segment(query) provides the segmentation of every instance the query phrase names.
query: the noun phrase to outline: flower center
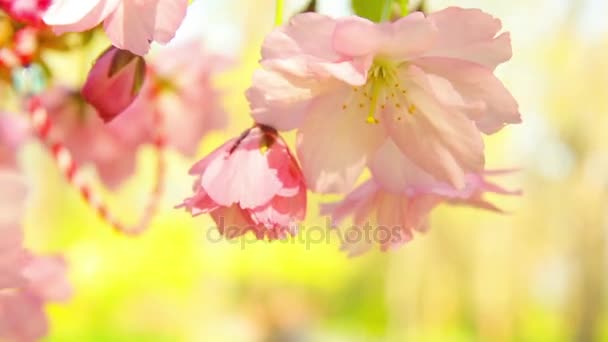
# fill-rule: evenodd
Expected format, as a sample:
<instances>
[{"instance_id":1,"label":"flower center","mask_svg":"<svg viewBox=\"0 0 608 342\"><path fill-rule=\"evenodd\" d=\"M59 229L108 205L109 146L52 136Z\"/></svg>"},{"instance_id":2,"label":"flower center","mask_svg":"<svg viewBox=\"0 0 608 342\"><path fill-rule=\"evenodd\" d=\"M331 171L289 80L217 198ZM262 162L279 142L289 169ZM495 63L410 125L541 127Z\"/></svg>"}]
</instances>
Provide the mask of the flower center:
<instances>
[{"instance_id":1,"label":"flower center","mask_svg":"<svg viewBox=\"0 0 608 342\"><path fill-rule=\"evenodd\" d=\"M352 105L353 104L361 110L367 110L366 123L375 124L379 122L376 114L380 111L391 109L396 113L395 120L401 120L404 113L414 114L417 108L407 100L407 90L401 84L398 74L398 65L381 58L376 58L368 72L366 83L362 87L353 87L353 92L348 102ZM343 110L348 109L349 105L344 103Z\"/></svg>"}]
</instances>

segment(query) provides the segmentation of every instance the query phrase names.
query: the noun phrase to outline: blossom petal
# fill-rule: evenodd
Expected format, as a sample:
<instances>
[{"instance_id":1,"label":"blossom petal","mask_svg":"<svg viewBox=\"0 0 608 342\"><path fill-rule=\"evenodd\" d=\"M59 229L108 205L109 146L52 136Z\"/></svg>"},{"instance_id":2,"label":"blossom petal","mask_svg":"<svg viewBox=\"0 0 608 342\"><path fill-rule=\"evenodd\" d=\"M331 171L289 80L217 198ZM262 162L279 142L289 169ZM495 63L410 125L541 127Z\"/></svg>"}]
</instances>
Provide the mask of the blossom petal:
<instances>
[{"instance_id":1,"label":"blossom petal","mask_svg":"<svg viewBox=\"0 0 608 342\"><path fill-rule=\"evenodd\" d=\"M176 206L176 208L184 208L193 216L197 216L202 214L206 214L218 208L220 206L215 202L213 200L205 191L200 184L200 179L197 179L194 184L193 189L194 195L191 197L185 199L180 205Z\"/></svg>"},{"instance_id":2,"label":"blossom petal","mask_svg":"<svg viewBox=\"0 0 608 342\"><path fill-rule=\"evenodd\" d=\"M113 45L122 49L126 49L136 54L145 55L148 51L150 47L150 42L157 41L161 43L165 43L171 40L186 14L187 6L187 0L150 0L145 2L129 1L123 1L116 9L104 22L104 28Z\"/></svg>"},{"instance_id":3,"label":"blossom petal","mask_svg":"<svg viewBox=\"0 0 608 342\"><path fill-rule=\"evenodd\" d=\"M295 196L289 197L276 196L267 204L250 210L253 221L265 227L284 227L285 231L294 236L297 232L297 224L305 218L306 208L306 192L305 188L302 188ZM280 236L276 238L283 238L286 236Z\"/></svg>"},{"instance_id":4,"label":"blossom petal","mask_svg":"<svg viewBox=\"0 0 608 342\"><path fill-rule=\"evenodd\" d=\"M421 12L415 12L393 23L387 23L375 24L368 20L357 17L349 17L339 21L333 37L333 47L339 52L348 56L380 55L394 59L404 60L420 54L427 50L434 44L437 32L431 21L427 21Z\"/></svg>"},{"instance_id":5,"label":"blossom petal","mask_svg":"<svg viewBox=\"0 0 608 342\"><path fill-rule=\"evenodd\" d=\"M480 115L474 113L468 117L475 120L479 129L488 134L496 132L507 124L521 123L521 118L517 103L511 94L490 70L475 63L456 59L428 57L417 59L414 63L428 73L432 73L448 80L466 103L472 104L481 102L485 105Z\"/></svg>"},{"instance_id":6,"label":"blossom petal","mask_svg":"<svg viewBox=\"0 0 608 342\"><path fill-rule=\"evenodd\" d=\"M228 207L220 207L211 212L211 216L216 223L221 234L225 236L229 239L232 239L240 236L250 231L256 232L255 225L250 216L247 210L241 208L237 205L233 205ZM263 227L259 229L264 229Z\"/></svg>"},{"instance_id":7,"label":"blossom petal","mask_svg":"<svg viewBox=\"0 0 608 342\"><path fill-rule=\"evenodd\" d=\"M413 235L408 224L407 212L408 198L402 195L382 192L378 195L377 213L377 222L378 226L374 228L378 231L374 235L376 242L380 244L382 250L388 250L404 243L412 239Z\"/></svg>"},{"instance_id":8,"label":"blossom petal","mask_svg":"<svg viewBox=\"0 0 608 342\"><path fill-rule=\"evenodd\" d=\"M241 147L234 150L225 152L223 156L219 156L209 162L201 178L201 184L211 198L217 203L224 206L229 206L238 202L242 208L254 208L265 204L273 198L282 188L282 183L278 178L276 171L268 167L267 158L259 143L261 139L259 130L255 130L246 137L239 143Z\"/></svg>"},{"instance_id":9,"label":"blossom petal","mask_svg":"<svg viewBox=\"0 0 608 342\"><path fill-rule=\"evenodd\" d=\"M311 89L305 86L299 86L293 83L281 73L273 71L261 69L254 73L252 87L247 90L247 97L250 103L253 118L259 123L270 126L278 130L284 131L291 130L300 126L310 105L311 93Z\"/></svg>"},{"instance_id":10,"label":"blossom petal","mask_svg":"<svg viewBox=\"0 0 608 342\"><path fill-rule=\"evenodd\" d=\"M308 60L323 61L339 60L340 54L335 53L332 47L332 35L336 25L336 20L327 16L311 12L296 15L285 25L274 30L265 39L262 48L262 57L264 60L275 59L284 59L298 56L305 56Z\"/></svg>"},{"instance_id":11,"label":"blossom petal","mask_svg":"<svg viewBox=\"0 0 608 342\"><path fill-rule=\"evenodd\" d=\"M369 205L368 204L372 202L377 191L378 191L378 187L375 182L368 180L349 193L342 201L333 203L323 203L320 207L320 215L330 215L332 220L332 225L338 225L349 215L360 211L364 211L364 215L357 215L361 218L366 217L368 213L368 210L362 210ZM358 224L362 222L354 220Z\"/></svg>"},{"instance_id":12,"label":"blossom petal","mask_svg":"<svg viewBox=\"0 0 608 342\"><path fill-rule=\"evenodd\" d=\"M308 185L311 190L324 193L337 192L346 192L351 188L361 173L370 154L380 145L385 134L382 126L366 123L365 114L353 108L342 110L342 105L339 101L346 98L346 91L350 89L343 89L316 98L297 136L297 152Z\"/></svg>"},{"instance_id":13,"label":"blossom petal","mask_svg":"<svg viewBox=\"0 0 608 342\"><path fill-rule=\"evenodd\" d=\"M512 58L512 52L510 36L507 32L497 36L502 27L501 21L477 9L466 9L451 7L434 13L427 17L435 24L439 31L438 41L433 50L428 52L428 56L448 57L466 60L483 65L493 70L498 65Z\"/></svg>"},{"instance_id":14,"label":"blossom petal","mask_svg":"<svg viewBox=\"0 0 608 342\"><path fill-rule=\"evenodd\" d=\"M326 16L315 13L303 13L293 17L288 24L275 30L268 35L264 42L262 49L262 65L267 68L304 78L310 79L313 75L319 77L333 77L355 85L360 85L364 83L366 78L366 73L372 60L354 60L346 58L341 54L335 51L332 45L334 32L336 24L336 20Z\"/></svg>"},{"instance_id":15,"label":"blossom petal","mask_svg":"<svg viewBox=\"0 0 608 342\"><path fill-rule=\"evenodd\" d=\"M445 200L441 197L433 194L419 194L415 195L410 195L408 205L407 212L408 226L419 232L424 232L428 230L429 213Z\"/></svg>"},{"instance_id":16,"label":"blossom petal","mask_svg":"<svg viewBox=\"0 0 608 342\"><path fill-rule=\"evenodd\" d=\"M333 48L337 51L348 56L363 56L373 54L377 52L382 44L386 42L388 38L386 33L390 31L390 24L375 24L369 20L356 16L352 16L340 20L336 26L333 36Z\"/></svg>"},{"instance_id":17,"label":"blossom petal","mask_svg":"<svg viewBox=\"0 0 608 342\"><path fill-rule=\"evenodd\" d=\"M154 10L154 14L156 14L154 25L154 33L153 37L154 41L165 44L173 39L177 30L180 26L186 15L188 6L188 0L158 0L156 9ZM152 10L146 7L146 11L152 11Z\"/></svg>"},{"instance_id":18,"label":"blossom petal","mask_svg":"<svg viewBox=\"0 0 608 342\"><path fill-rule=\"evenodd\" d=\"M409 186L420 186L431 185L436 182L431 175L425 172L418 166L406 157L391 139L387 139L384 143L374 154L370 161L369 166L374 179L384 190L395 193L402 193L407 190Z\"/></svg>"},{"instance_id":19,"label":"blossom petal","mask_svg":"<svg viewBox=\"0 0 608 342\"><path fill-rule=\"evenodd\" d=\"M424 74L419 68L412 66L407 70L407 75L402 75L401 79L406 80L407 85L408 99L418 110L412 115L400 115L401 120L397 120L389 114L385 121L391 136L394 141L407 157L438 180L447 182L458 188L462 188L465 183L465 173L479 171L483 169L484 162L483 141L479 132L473 122L457 110L452 110L444 106L428 91L429 86Z\"/></svg>"},{"instance_id":20,"label":"blossom petal","mask_svg":"<svg viewBox=\"0 0 608 342\"><path fill-rule=\"evenodd\" d=\"M353 215L353 225L349 227L341 227L338 232L342 243L341 250L348 252L348 255L352 257L362 254L372 248L373 244L366 229L369 228L369 216L375 205L376 195L378 191L378 187L375 182L368 180L349 193L343 200L333 203L321 203L320 210L321 215L330 215L332 227L338 225L349 215Z\"/></svg>"},{"instance_id":21,"label":"blossom petal","mask_svg":"<svg viewBox=\"0 0 608 342\"><path fill-rule=\"evenodd\" d=\"M59 34L67 32L80 32L91 29L100 23L116 9L121 0L55 0L47 10L43 17L44 22L48 25L53 27L55 32Z\"/></svg>"}]
</instances>

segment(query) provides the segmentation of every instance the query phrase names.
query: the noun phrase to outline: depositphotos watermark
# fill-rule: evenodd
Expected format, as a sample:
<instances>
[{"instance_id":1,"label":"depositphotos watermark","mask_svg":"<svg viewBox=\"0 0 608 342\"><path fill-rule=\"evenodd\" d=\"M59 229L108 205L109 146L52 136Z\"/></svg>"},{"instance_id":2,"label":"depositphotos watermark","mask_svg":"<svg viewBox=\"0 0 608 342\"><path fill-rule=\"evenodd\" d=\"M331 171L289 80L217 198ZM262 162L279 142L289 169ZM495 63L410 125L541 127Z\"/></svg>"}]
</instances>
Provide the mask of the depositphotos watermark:
<instances>
[{"instance_id":1,"label":"depositphotos watermark","mask_svg":"<svg viewBox=\"0 0 608 342\"><path fill-rule=\"evenodd\" d=\"M400 226L392 226L374 225L367 223L360 225L343 225L338 228L332 225L330 219L326 218L324 224L318 225L313 224L309 225L301 224L297 226L297 233L293 236L287 233L285 238L273 240L272 243L283 244L293 244L304 245L307 250L315 245L324 244L332 244L336 242L340 244L352 244L397 243L403 240L404 235L409 233ZM248 245L261 242L261 240L256 237L254 227L249 227L233 226L227 225L222 235L216 225L206 230L204 238L209 243L217 243L240 244L241 249L245 249ZM234 238L227 237L237 235L245 230L246 233ZM220 218L220 223L223 218Z\"/></svg>"}]
</instances>

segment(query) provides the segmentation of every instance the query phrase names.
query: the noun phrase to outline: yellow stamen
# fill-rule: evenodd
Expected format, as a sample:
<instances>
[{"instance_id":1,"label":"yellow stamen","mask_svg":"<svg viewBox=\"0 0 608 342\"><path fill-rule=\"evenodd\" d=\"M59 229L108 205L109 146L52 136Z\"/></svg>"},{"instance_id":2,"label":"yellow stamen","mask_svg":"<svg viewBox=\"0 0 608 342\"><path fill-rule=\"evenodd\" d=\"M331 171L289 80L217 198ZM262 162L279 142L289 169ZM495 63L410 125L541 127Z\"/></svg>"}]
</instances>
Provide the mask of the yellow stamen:
<instances>
[{"instance_id":1,"label":"yellow stamen","mask_svg":"<svg viewBox=\"0 0 608 342\"><path fill-rule=\"evenodd\" d=\"M384 111L390 108L396 108L396 116L392 117L398 120L403 120L402 113L406 108L412 115L416 109L414 106L408 106L409 101L406 97L407 91L402 86L398 76L398 69L402 66L382 58L376 58L368 72L366 83L362 86L358 87L353 87L353 93L347 104L364 109L368 105L366 123L375 124L379 123L377 111ZM343 109L347 108L345 103Z\"/></svg>"},{"instance_id":2,"label":"yellow stamen","mask_svg":"<svg viewBox=\"0 0 608 342\"><path fill-rule=\"evenodd\" d=\"M371 103L369 109L368 115L366 121L367 123L371 123L375 124L379 122L375 117L375 112L378 105L379 94L380 92L380 87L376 80L374 80L372 84L372 90Z\"/></svg>"},{"instance_id":3,"label":"yellow stamen","mask_svg":"<svg viewBox=\"0 0 608 342\"><path fill-rule=\"evenodd\" d=\"M413 115L415 113L416 109L415 105L411 104L410 105L408 108L408 112Z\"/></svg>"}]
</instances>

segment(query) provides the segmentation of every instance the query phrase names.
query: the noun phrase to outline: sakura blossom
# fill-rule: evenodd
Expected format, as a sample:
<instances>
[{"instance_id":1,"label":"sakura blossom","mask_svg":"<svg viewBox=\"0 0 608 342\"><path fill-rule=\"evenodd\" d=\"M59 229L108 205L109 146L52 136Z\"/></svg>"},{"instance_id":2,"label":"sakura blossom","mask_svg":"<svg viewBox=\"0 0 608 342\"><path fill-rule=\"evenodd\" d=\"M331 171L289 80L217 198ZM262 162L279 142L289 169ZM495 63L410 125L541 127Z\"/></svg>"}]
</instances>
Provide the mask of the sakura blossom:
<instances>
[{"instance_id":1,"label":"sakura blossom","mask_svg":"<svg viewBox=\"0 0 608 342\"><path fill-rule=\"evenodd\" d=\"M144 55L148 52L151 42L168 43L174 36L177 29L185 16L189 0L152 0L148 1L128 0L55 0L48 9L43 18L45 23L53 28L58 35L67 32L80 32L89 30L102 23L105 31L114 46L127 50L139 55Z\"/></svg>"},{"instance_id":2,"label":"sakura blossom","mask_svg":"<svg viewBox=\"0 0 608 342\"><path fill-rule=\"evenodd\" d=\"M209 213L218 226L219 231L228 238L234 238L251 231L259 239L283 239L289 235L296 235L298 222L304 219L306 211L306 186L298 164L284 141L273 129L263 126L257 126L245 131L240 137L229 140L209 155L194 165L189 174L198 176L193 187L194 195L186 199L181 206L194 215Z\"/></svg>"},{"instance_id":3,"label":"sakura blossom","mask_svg":"<svg viewBox=\"0 0 608 342\"><path fill-rule=\"evenodd\" d=\"M428 174L457 188L465 187L467 174L482 172L485 163L482 133L493 134L507 124L521 122L517 102L492 72L497 66L512 57L509 33L501 33L501 21L479 10L451 7L427 16L417 11L394 22L375 23L359 17L333 18L315 13L299 14L267 36L262 48L261 70L257 71L248 94L253 116L257 122L285 131L297 129L297 153L310 189L319 192L344 192L350 189L379 148L390 138L401 152Z\"/></svg>"},{"instance_id":4,"label":"sakura blossom","mask_svg":"<svg viewBox=\"0 0 608 342\"><path fill-rule=\"evenodd\" d=\"M427 232L429 225L429 213L437 206L444 203L469 206L499 212L503 212L485 198L485 194L490 193L505 195L521 195L520 191L508 190L488 180L488 176L499 175L510 171L484 171L478 174L466 174L465 179L465 186L462 190L455 188L449 184L440 182L405 186L400 192L386 190L373 178L360 185L339 202L323 204L321 208L321 214L330 216L334 225L340 226L347 216L353 216L352 226L344 225L340 230L343 244L342 249L352 256L358 255L369 250L376 244L384 251L394 249L413 239L415 232Z\"/></svg>"}]
</instances>

